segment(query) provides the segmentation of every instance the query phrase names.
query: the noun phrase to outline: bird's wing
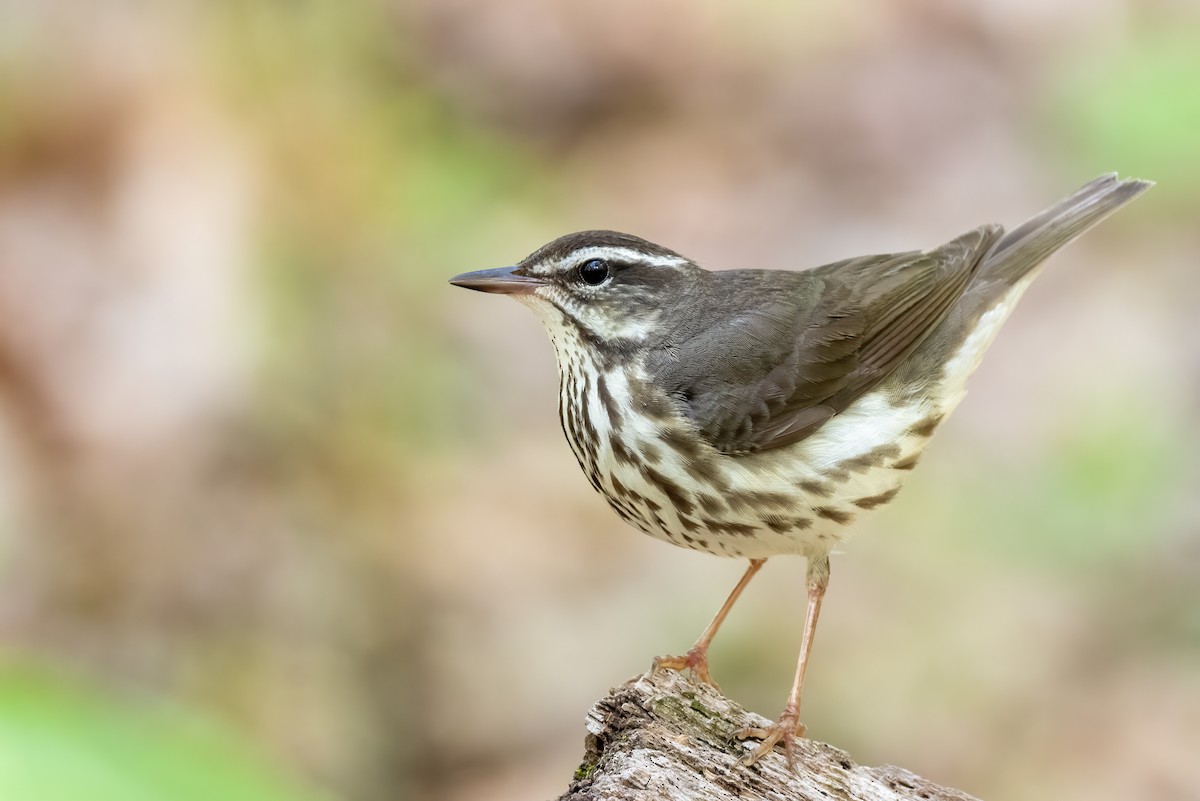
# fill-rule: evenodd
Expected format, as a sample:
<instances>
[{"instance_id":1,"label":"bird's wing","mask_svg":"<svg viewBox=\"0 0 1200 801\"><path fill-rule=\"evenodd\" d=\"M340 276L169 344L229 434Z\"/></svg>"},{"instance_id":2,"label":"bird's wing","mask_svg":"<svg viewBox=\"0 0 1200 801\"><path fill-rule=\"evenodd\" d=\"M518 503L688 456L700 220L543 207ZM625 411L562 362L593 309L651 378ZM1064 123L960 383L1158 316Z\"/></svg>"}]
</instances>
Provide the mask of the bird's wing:
<instances>
[{"instance_id":1,"label":"bird's wing","mask_svg":"<svg viewBox=\"0 0 1200 801\"><path fill-rule=\"evenodd\" d=\"M876 385L898 366L946 316L968 285L981 260L1003 231L997 226L985 226L964 235L935 250L865 257L827 265L802 274L807 282L803 298L791 297L775 285L758 306L699 332L671 350L673 368L665 367L658 377L696 425L700 435L721 452L737 454L783 447L805 438Z\"/></svg>"}]
</instances>

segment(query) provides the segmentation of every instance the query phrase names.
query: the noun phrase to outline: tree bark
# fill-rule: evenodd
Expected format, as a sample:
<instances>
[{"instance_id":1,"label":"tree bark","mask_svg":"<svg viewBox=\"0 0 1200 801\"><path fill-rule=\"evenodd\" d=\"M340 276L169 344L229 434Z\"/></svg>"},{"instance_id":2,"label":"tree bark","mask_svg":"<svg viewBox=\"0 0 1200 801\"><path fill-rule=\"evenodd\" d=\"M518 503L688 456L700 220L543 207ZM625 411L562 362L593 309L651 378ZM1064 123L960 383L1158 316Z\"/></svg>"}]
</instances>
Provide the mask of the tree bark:
<instances>
[{"instance_id":1,"label":"tree bark","mask_svg":"<svg viewBox=\"0 0 1200 801\"><path fill-rule=\"evenodd\" d=\"M745 710L709 687L691 683L677 672L665 671L657 676L640 676L615 689L592 708L588 716L584 758L561 801L837 801L976 801L973 797L952 788L941 787L903 769L890 766L866 767L855 764L845 752L820 742L801 738L796 744L795 771L790 770L780 747L748 768L738 762L758 744L754 741L740 742L733 735L742 727L767 725L763 718Z\"/></svg>"}]
</instances>

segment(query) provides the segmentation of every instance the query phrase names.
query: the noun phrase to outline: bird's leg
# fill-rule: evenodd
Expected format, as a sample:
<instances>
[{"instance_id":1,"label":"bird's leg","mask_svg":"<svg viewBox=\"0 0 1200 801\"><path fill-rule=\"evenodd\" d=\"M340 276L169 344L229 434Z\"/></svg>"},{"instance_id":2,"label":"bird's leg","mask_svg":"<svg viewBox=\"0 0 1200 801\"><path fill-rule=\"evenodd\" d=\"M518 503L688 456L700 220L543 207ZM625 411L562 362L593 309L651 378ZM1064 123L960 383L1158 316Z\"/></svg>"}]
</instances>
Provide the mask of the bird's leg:
<instances>
[{"instance_id":1,"label":"bird's leg","mask_svg":"<svg viewBox=\"0 0 1200 801\"><path fill-rule=\"evenodd\" d=\"M696 679L715 688L717 687L709 672L707 654L710 644L732 607L751 580L765 563L766 559L751 559L748 568L700 637L684 656L667 656L655 658L651 670L652 674L664 669L670 669L678 671L689 670Z\"/></svg>"},{"instance_id":2,"label":"bird's leg","mask_svg":"<svg viewBox=\"0 0 1200 801\"><path fill-rule=\"evenodd\" d=\"M829 560L827 555L815 558L810 558L807 573L808 600L806 617L799 657L792 687L784 708L776 722L765 728L746 728L736 733L738 740L750 738L762 740L757 750L742 760L744 765L750 765L772 750L777 743L783 743L789 766L794 767L794 739L804 736L805 726L799 721L799 710L803 684L821 605L829 581Z\"/></svg>"}]
</instances>

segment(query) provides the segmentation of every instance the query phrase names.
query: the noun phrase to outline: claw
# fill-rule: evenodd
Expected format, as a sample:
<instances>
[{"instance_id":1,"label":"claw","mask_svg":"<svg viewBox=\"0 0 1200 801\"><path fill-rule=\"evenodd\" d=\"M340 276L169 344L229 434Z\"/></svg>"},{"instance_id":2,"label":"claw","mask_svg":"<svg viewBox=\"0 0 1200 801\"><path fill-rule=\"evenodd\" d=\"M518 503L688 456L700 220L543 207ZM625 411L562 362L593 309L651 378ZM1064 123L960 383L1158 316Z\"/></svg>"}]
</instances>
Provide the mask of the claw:
<instances>
[{"instance_id":1,"label":"claw","mask_svg":"<svg viewBox=\"0 0 1200 801\"><path fill-rule=\"evenodd\" d=\"M719 691L719 687L710 674L708 667L707 651L714 637L731 608L750 581L765 563L765 559L751 559L747 569L722 606L699 638L685 656L667 656L655 658L651 670L651 676L664 669L670 669L679 672L687 670L693 679L710 686Z\"/></svg>"},{"instance_id":2,"label":"claw","mask_svg":"<svg viewBox=\"0 0 1200 801\"><path fill-rule=\"evenodd\" d=\"M777 721L766 728L754 727L743 728L734 735L738 740L757 739L762 741L756 750L741 760L741 764L748 767L773 750L776 745L782 742L789 768L795 772L795 740L803 737L807 727L799 721L797 709L786 708Z\"/></svg>"},{"instance_id":3,"label":"claw","mask_svg":"<svg viewBox=\"0 0 1200 801\"><path fill-rule=\"evenodd\" d=\"M708 667L707 650L696 647L692 647L685 656L668 656L656 657L652 664L651 673L656 674L666 669L682 672L686 670L696 680L719 690L719 686L712 678Z\"/></svg>"}]
</instances>

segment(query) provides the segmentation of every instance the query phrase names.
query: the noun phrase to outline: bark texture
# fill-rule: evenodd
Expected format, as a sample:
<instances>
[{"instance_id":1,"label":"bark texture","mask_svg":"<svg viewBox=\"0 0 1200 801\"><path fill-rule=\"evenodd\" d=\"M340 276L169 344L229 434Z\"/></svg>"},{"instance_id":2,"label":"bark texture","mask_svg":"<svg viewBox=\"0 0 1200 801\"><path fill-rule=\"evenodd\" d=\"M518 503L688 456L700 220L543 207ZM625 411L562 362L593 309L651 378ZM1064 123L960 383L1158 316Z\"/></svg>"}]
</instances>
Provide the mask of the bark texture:
<instances>
[{"instance_id":1,"label":"bark texture","mask_svg":"<svg viewBox=\"0 0 1200 801\"><path fill-rule=\"evenodd\" d=\"M954 789L940 786L893 766L867 767L855 764L845 752L823 743L804 739L796 744L796 770L791 772L781 748L747 768L738 761L755 747L754 741L739 742L733 734L742 727L766 725L767 720L747 711L709 687L691 683L679 674L666 670L658 676L640 676L613 690L592 708L587 718L586 754L562 801L801 801L976 801L973 797Z\"/></svg>"}]
</instances>

